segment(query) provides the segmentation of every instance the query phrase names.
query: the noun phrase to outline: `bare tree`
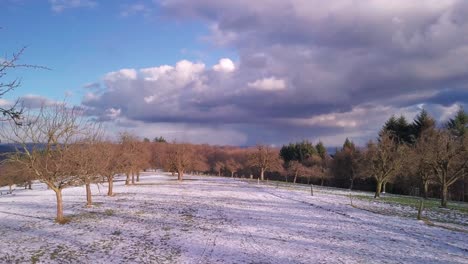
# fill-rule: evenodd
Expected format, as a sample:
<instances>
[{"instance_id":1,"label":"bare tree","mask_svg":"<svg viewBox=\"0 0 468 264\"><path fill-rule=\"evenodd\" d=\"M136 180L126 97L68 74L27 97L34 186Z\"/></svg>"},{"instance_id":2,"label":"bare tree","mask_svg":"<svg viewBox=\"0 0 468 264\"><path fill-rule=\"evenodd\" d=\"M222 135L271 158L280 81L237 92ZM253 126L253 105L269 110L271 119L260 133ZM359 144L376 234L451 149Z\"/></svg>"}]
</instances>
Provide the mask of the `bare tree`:
<instances>
[{"instance_id":1,"label":"bare tree","mask_svg":"<svg viewBox=\"0 0 468 264\"><path fill-rule=\"evenodd\" d=\"M207 153L203 150L207 150L206 145L203 145L199 146L193 145L193 151L198 154L194 155L191 166L191 168L195 173L206 172L210 170L210 166L209 166L207 158Z\"/></svg>"},{"instance_id":2,"label":"bare tree","mask_svg":"<svg viewBox=\"0 0 468 264\"><path fill-rule=\"evenodd\" d=\"M116 144L111 142L99 142L96 146L96 150L98 151L100 158L100 164L99 168L100 172L99 174L104 176L106 178L108 185L108 191L107 196L114 196L113 189L113 183L115 175L123 172L125 168L124 165L123 148L120 144Z\"/></svg>"},{"instance_id":3,"label":"bare tree","mask_svg":"<svg viewBox=\"0 0 468 264\"><path fill-rule=\"evenodd\" d=\"M26 48L24 47L17 52L12 54L11 57L6 57L0 60L0 98L3 98L4 95L20 86L21 82L20 78L16 78L9 80L5 80L5 78L12 70L20 68L48 69L48 68L41 66L26 64L19 63L19 60ZM21 116L22 118L23 109L20 105L20 101L17 101L10 106L6 108L0 106L0 113L7 120L12 120L18 125L22 125Z\"/></svg>"},{"instance_id":4,"label":"bare tree","mask_svg":"<svg viewBox=\"0 0 468 264\"><path fill-rule=\"evenodd\" d=\"M102 157L99 152L97 148L98 144L97 145L98 139L91 137L75 143L71 145L69 150L65 155L66 169L72 174L76 175L79 179L81 183L85 185L86 193L87 206L90 207L92 206L92 201L91 184L101 182L100 168L101 164L100 160Z\"/></svg>"},{"instance_id":5,"label":"bare tree","mask_svg":"<svg viewBox=\"0 0 468 264\"><path fill-rule=\"evenodd\" d=\"M0 186L9 186L9 193L13 193L13 185L28 185L31 180L30 176L27 169L23 168L22 164L14 161L4 160L0 165Z\"/></svg>"},{"instance_id":6,"label":"bare tree","mask_svg":"<svg viewBox=\"0 0 468 264\"><path fill-rule=\"evenodd\" d=\"M217 173L217 176L221 176L221 172L224 167L224 163L220 161L217 161L214 165L214 169Z\"/></svg>"},{"instance_id":7,"label":"bare tree","mask_svg":"<svg viewBox=\"0 0 468 264\"><path fill-rule=\"evenodd\" d=\"M249 160L250 165L260 170L260 178L263 182L264 178L264 174L266 171L280 169L281 163L282 163L279 155L279 151L265 145L257 145L255 149L251 154Z\"/></svg>"},{"instance_id":8,"label":"bare tree","mask_svg":"<svg viewBox=\"0 0 468 264\"><path fill-rule=\"evenodd\" d=\"M193 164L193 160L195 159L195 155L193 147L189 144L183 143L182 144L178 143L170 144L168 151L168 160L171 168L177 172L179 181L183 180L184 173L189 170Z\"/></svg>"},{"instance_id":9,"label":"bare tree","mask_svg":"<svg viewBox=\"0 0 468 264\"><path fill-rule=\"evenodd\" d=\"M418 139L414 147L409 150L407 157L404 164L405 169L411 175L418 178L423 188L423 195L425 199L428 199L429 185L430 184L435 182L434 173L433 169L428 158L429 152L432 148L430 140L428 142L427 132L424 132ZM433 134L433 131L428 132Z\"/></svg>"},{"instance_id":10,"label":"bare tree","mask_svg":"<svg viewBox=\"0 0 468 264\"><path fill-rule=\"evenodd\" d=\"M448 188L460 179L468 172L468 137L466 136L457 138L449 132L444 130L439 130L424 135L421 141L424 149L423 162L432 168L435 181L441 186L441 206L446 207L448 198Z\"/></svg>"},{"instance_id":11,"label":"bare tree","mask_svg":"<svg viewBox=\"0 0 468 264\"><path fill-rule=\"evenodd\" d=\"M68 109L65 104L58 104L50 107L42 107L38 112L30 111L25 116L26 124L21 126L16 125L14 121L10 121L8 126L4 126L2 132L2 136L9 141L15 143L17 147L17 152L9 156L9 159L20 163L31 171L37 179L46 184L49 188L55 192L57 204L57 216L56 220L61 223L64 222L63 207L62 190L67 187L79 184L79 178L67 170L66 162L66 158L72 144L80 140L86 130L86 124L81 117L81 113L76 109Z\"/></svg>"},{"instance_id":12,"label":"bare tree","mask_svg":"<svg viewBox=\"0 0 468 264\"><path fill-rule=\"evenodd\" d=\"M287 171L288 173L293 175L294 176L293 181L293 183L296 183L298 176L304 176L307 174L308 170L303 164L298 161L294 160L293 160L288 163ZM286 180L287 182L287 179Z\"/></svg>"},{"instance_id":13,"label":"bare tree","mask_svg":"<svg viewBox=\"0 0 468 264\"><path fill-rule=\"evenodd\" d=\"M139 156L138 158L139 152L139 139L135 136L129 133L120 133L120 143L123 149L121 154L123 158L122 162L126 176L126 180L125 184L128 185L130 184L130 175L131 177L131 183L134 184L135 182L135 176L139 170L138 165Z\"/></svg>"},{"instance_id":14,"label":"bare tree","mask_svg":"<svg viewBox=\"0 0 468 264\"><path fill-rule=\"evenodd\" d=\"M309 168L309 172L312 173L315 178L319 178L320 182L320 185L323 186L325 182L325 180L330 177L329 176L330 158L327 154L321 155L323 156L315 154L310 157L304 161L304 165L305 165ZM354 175L354 171L353 173L350 175Z\"/></svg>"},{"instance_id":15,"label":"bare tree","mask_svg":"<svg viewBox=\"0 0 468 264\"><path fill-rule=\"evenodd\" d=\"M225 166L228 171L230 171L231 175L231 177L234 177L234 175L238 170L242 168L242 164L240 162L233 158L229 158L225 163Z\"/></svg>"},{"instance_id":16,"label":"bare tree","mask_svg":"<svg viewBox=\"0 0 468 264\"><path fill-rule=\"evenodd\" d=\"M380 137L379 142L376 144L372 142L369 143L363 161L365 163L362 169L366 171L364 173L370 174L376 180L377 184L374 198L380 197L382 186L398 173L402 167L403 163L405 147L394 140L390 133L391 132L383 132Z\"/></svg>"}]
</instances>

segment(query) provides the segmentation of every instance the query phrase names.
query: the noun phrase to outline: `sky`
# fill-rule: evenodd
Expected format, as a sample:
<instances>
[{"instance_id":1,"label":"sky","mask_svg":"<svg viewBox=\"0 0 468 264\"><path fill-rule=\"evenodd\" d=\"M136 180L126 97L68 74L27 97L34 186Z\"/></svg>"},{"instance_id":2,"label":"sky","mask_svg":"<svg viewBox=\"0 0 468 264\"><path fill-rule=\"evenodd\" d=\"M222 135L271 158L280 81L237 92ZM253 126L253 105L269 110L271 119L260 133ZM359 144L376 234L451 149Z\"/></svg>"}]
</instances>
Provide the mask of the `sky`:
<instances>
[{"instance_id":1,"label":"sky","mask_svg":"<svg viewBox=\"0 0 468 264\"><path fill-rule=\"evenodd\" d=\"M33 69L19 69L9 72L5 80L20 78L23 85L2 98L0 103L5 105L19 97L30 108L62 101L85 108L89 118L102 123L112 133L125 131L149 138L160 136L173 140L224 145L282 144L305 139L315 142L321 141L331 147L340 146L347 137L360 145L376 137L378 131L389 117L403 115L411 120L423 107L443 125L462 106L468 105L468 0L359 0L256 0L219 1L215 0L108 1L104 0L0 0L0 58L9 58L13 53L26 46L20 62L47 67L51 70Z\"/></svg>"}]
</instances>

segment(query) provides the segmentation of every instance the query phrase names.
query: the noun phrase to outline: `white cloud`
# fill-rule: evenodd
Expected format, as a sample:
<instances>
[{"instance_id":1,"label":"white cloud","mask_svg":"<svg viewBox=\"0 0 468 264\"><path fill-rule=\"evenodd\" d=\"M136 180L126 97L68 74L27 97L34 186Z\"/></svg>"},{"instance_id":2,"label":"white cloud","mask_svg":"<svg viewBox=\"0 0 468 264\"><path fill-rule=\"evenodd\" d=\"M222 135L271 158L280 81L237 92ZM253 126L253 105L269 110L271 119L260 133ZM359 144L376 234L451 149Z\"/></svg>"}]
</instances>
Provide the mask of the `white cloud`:
<instances>
[{"instance_id":1,"label":"white cloud","mask_svg":"<svg viewBox=\"0 0 468 264\"><path fill-rule=\"evenodd\" d=\"M155 96L153 95L149 96L144 97L144 101L149 104L150 103L154 101L155 100Z\"/></svg>"},{"instance_id":2,"label":"white cloud","mask_svg":"<svg viewBox=\"0 0 468 264\"><path fill-rule=\"evenodd\" d=\"M138 15L140 14L144 16L144 17L148 17L151 13L152 9L145 5L141 3L137 3L129 5L124 5L120 14L121 16L126 17L134 15Z\"/></svg>"},{"instance_id":3,"label":"white cloud","mask_svg":"<svg viewBox=\"0 0 468 264\"><path fill-rule=\"evenodd\" d=\"M92 92L89 92L85 94L83 98L83 102L88 102L88 103L92 101L96 101L100 99L100 96Z\"/></svg>"},{"instance_id":4,"label":"white cloud","mask_svg":"<svg viewBox=\"0 0 468 264\"><path fill-rule=\"evenodd\" d=\"M105 113L106 117L107 117L112 120L118 118L121 114L121 109L111 108L107 109L106 109Z\"/></svg>"},{"instance_id":5,"label":"white cloud","mask_svg":"<svg viewBox=\"0 0 468 264\"><path fill-rule=\"evenodd\" d=\"M233 61L228 58L221 58L223 59L219 60L219 63L213 66L213 70L217 72L222 72L229 73L235 71L236 68L233 62Z\"/></svg>"},{"instance_id":6,"label":"white cloud","mask_svg":"<svg viewBox=\"0 0 468 264\"><path fill-rule=\"evenodd\" d=\"M458 104L451 104L453 105L445 106L437 106L436 108L437 110L440 114L439 120L442 122L447 122L449 119L454 117L459 109L460 109L460 105Z\"/></svg>"},{"instance_id":7,"label":"white cloud","mask_svg":"<svg viewBox=\"0 0 468 264\"><path fill-rule=\"evenodd\" d=\"M113 82L121 80L134 80L137 78L137 74L136 70L132 69L121 69L121 70L114 72L108 73L104 78L105 81L111 81Z\"/></svg>"},{"instance_id":8,"label":"white cloud","mask_svg":"<svg viewBox=\"0 0 468 264\"><path fill-rule=\"evenodd\" d=\"M14 103L8 100L0 98L0 107L5 108L13 106Z\"/></svg>"},{"instance_id":9,"label":"white cloud","mask_svg":"<svg viewBox=\"0 0 468 264\"><path fill-rule=\"evenodd\" d=\"M149 68L141 69L140 71L143 76L145 80L150 81L157 81L160 77L165 75L169 72L174 70L174 67L167 65L161 65L163 66Z\"/></svg>"},{"instance_id":10,"label":"white cloud","mask_svg":"<svg viewBox=\"0 0 468 264\"><path fill-rule=\"evenodd\" d=\"M58 13L62 12L67 9L78 8L83 8L81 7L88 8L92 8L98 5L96 1L88 0L49 0L50 5L51 3L51 8L53 11Z\"/></svg>"},{"instance_id":11,"label":"white cloud","mask_svg":"<svg viewBox=\"0 0 468 264\"><path fill-rule=\"evenodd\" d=\"M278 91L283 90L286 88L286 84L284 80L282 79L277 79L277 78L273 76L271 77L257 80L253 82L249 82L247 85L250 87L260 90L267 91Z\"/></svg>"}]
</instances>

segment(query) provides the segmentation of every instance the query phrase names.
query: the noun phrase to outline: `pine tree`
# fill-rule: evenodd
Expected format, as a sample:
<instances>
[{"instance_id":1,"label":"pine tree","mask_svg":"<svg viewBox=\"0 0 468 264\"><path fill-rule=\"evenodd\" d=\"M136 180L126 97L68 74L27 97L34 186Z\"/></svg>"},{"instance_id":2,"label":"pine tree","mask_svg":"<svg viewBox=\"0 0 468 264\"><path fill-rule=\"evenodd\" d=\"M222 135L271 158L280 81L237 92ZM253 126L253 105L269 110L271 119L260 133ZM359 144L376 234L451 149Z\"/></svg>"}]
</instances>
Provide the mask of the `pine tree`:
<instances>
[{"instance_id":1,"label":"pine tree","mask_svg":"<svg viewBox=\"0 0 468 264\"><path fill-rule=\"evenodd\" d=\"M343 150L348 150L354 152L355 148L355 144L347 138L346 139L343 145Z\"/></svg>"},{"instance_id":2,"label":"pine tree","mask_svg":"<svg viewBox=\"0 0 468 264\"><path fill-rule=\"evenodd\" d=\"M398 119L394 116L392 116L387 120L379 134L380 138L384 133L391 135L390 136L394 141L402 143L411 143L412 141L412 131L411 126L403 115L398 118Z\"/></svg>"},{"instance_id":3,"label":"pine tree","mask_svg":"<svg viewBox=\"0 0 468 264\"><path fill-rule=\"evenodd\" d=\"M304 140L304 141L296 143L291 143L287 146L283 146L280 151L280 155L285 162L287 163L293 160L298 161L301 163L316 153L316 152L315 148L313 144L306 140Z\"/></svg>"},{"instance_id":4,"label":"pine tree","mask_svg":"<svg viewBox=\"0 0 468 264\"><path fill-rule=\"evenodd\" d=\"M397 120L397 134L399 139L401 143L411 143L412 141L411 130L411 126L403 115L401 115Z\"/></svg>"},{"instance_id":5,"label":"pine tree","mask_svg":"<svg viewBox=\"0 0 468 264\"><path fill-rule=\"evenodd\" d=\"M421 111L415 118L412 125L412 130L413 142L414 142L419 138L420 138L423 132L426 131L434 129L436 124L434 118L431 117L425 109L422 109Z\"/></svg>"},{"instance_id":6,"label":"pine tree","mask_svg":"<svg viewBox=\"0 0 468 264\"><path fill-rule=\"evenodd\" d=\"M327 153L327 151L323 143L320 141L315 147L318 155L323 159L326 157Z\"/></svg>"},{"instance_id":7,"label":"pine tree","mask_svg":"<svg viewBox=\"0 0 468 264\"><path fill-rule=\"evenodd\" d=\"M462 137L464 135L468 133L468 115L461 106L459 110L457 113L454 118L450 119L447 124L447 128L451 131L452 134L458 137Z\"/></svg>"}]
</instances>

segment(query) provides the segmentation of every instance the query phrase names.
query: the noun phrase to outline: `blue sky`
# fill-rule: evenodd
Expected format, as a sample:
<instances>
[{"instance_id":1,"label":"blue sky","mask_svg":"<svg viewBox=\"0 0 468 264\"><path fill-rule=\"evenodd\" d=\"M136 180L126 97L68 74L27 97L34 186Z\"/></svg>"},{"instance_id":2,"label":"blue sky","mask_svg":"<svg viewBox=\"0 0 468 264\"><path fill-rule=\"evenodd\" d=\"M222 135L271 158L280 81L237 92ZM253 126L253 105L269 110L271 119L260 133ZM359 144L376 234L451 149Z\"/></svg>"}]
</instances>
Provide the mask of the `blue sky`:
<instances>
[{"instance_id":1,"label":"blue sky","mask_svg":"<svg viewBox=\"0 0 468 264\"><path fill-rule=\"evenodd\" d=\"M392 115L405 115L410 121L423 107L443 125L461 106L468 107L468 0L433 1L381 0L308 0L244 0L230 1L208 0L142 0L132 1L78 0L0 0L1 34L0 57L6 56L27 45L20 62L45 66L52 70L23 69L9 72L8 78L22 77L22 86L4 98L12 101L19 97L29 103L61 101L68 95L68 103L83 107L91 118L104 123L111 133L127 131L142 137L164 136L170 140L217 144L246 145L261 143L280 145L292 141L306 139L316 142L321 139L327 146L340 146L347 136L361 145L376 136L383 123Z\"/></svg>"},{"instance_id":2,"label":"blue sky","mask_svg":"<svg viewBox=\"0 0 468 264\"><path fill-rule=\"evenodd\" d=\"M215 64L220 57L234 56L235 52L214 46L203 40L203 36L208 34L207 25L197 21L180 22L163 17L154 4L151 16L129 15L125 16L122 12L131 1L104 1L91 8L81 7L66 9L59 12L54 11L49 1L0 1L2 7L1 16L5 24L2 24L0 50L8 55L24 46L27 47L20 61L24 63L46 66L52 70L20 70L10 75L20 76L23 82L21 88L9 94L6 98L13 99L25 94L42 95L55 100L63 100L66 95L69 101L78 105L84 92L82 88L85 84L95 82L109 72L125 68L142 68L165 64L173 65L178 61L184 59L195 61L203 60L206 64Z\"/></svg>"}]
</instances>

